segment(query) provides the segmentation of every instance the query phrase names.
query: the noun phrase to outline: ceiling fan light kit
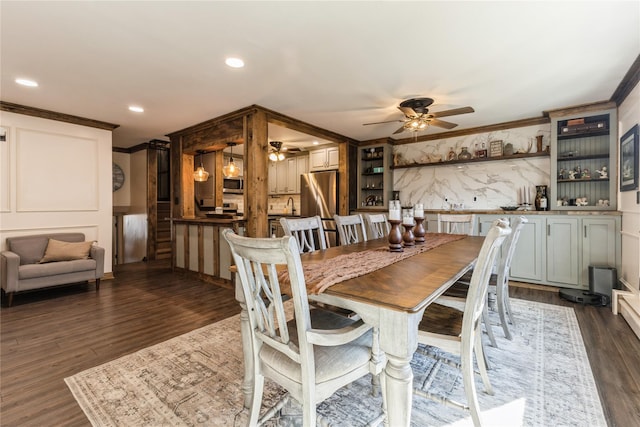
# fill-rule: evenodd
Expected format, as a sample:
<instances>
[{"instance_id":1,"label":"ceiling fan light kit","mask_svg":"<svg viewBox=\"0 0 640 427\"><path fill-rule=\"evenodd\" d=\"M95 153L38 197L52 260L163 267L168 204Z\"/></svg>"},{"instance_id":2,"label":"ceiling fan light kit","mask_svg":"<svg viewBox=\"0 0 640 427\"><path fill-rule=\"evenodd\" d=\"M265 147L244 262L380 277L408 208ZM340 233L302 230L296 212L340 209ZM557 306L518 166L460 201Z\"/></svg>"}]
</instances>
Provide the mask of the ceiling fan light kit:
<instances>
[{"instance_id":1,"label":"ceiling fan light kit","mask_svg":"<svg viewBox=\"0 0 640 427\"><path fill-rule=\"evenodd\" d=\"M448 110L433 113L429 113L428 107L435 101L431 98L414 98L401 102L398 108L405 116L405 120L393 120L380 122L366 123L364 125L378 124L396 122L401 122L404 124L392 134L397 134L406 131L419 132L431 126L435 126L447 129L451 129L457 126L457 124L438 119L439 117L443 117L474 112L473 107L464 107Z\"/></svg>"},{"instance_id":2,"label":"ceiling fan light kit","mask_svg":"<svg viewBox=\"0 0 640 427\"><path fill-rule=\"evenodd\" d=\"M281 161L285 159L285 155L281 152L282 146L282 142L280 141L271 141L270 144L273 148L271 152L269 154L269 160L274 161Z\"/></svg>"}]
</instances>

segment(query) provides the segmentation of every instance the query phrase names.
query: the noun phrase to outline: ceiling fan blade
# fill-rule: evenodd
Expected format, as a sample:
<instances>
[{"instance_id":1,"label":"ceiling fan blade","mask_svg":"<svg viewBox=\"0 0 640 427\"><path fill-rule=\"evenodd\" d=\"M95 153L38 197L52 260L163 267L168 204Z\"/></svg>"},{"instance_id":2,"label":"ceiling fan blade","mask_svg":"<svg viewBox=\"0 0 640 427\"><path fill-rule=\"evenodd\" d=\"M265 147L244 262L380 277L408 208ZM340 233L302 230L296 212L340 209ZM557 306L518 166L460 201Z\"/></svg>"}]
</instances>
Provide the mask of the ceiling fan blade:
<instances>
[{"instance_id":1,"label":"ceiling fan blade","mask_svg":"<svg viewBox=\"0 0 640 427\"><path fill-rule=\"evenodd\" d=\"M472 107L466 106L468 107L463 107L454 109L431 113L428 114L432 117L442 117L456 115L460 114L471 113L475 111Z\"/></svg>"},{"instance_id":2,"label":"ceiling fan blade","mask_svg":"<svg viewBox=\"0 0 640 427\"><path fill-rule=\"evenodd\" d=\"M406 129L403 124L403 126L402 126L393 133L394 135L397 134L404 132Z\"/></svg>"},{"instance_id":3,"label":"ceiling fan blade","mask_svg":"<svg viewBox=\"0 0 640 427\"><path fill-rule=\"evenodd\" d=\"M415 117L418 115L414 109L410 107L399 106L398 109L400 109L406 117L410 118Z\"/></svg>"},{"instance_id":4,"label":"ceiling fan blade","mask_svg":"<svg viewBox=\"0 0 640 427\"><path fill-rule=\"evenodd\" d=\"M433 118L429 119L429 124L432 126L443 127L441 128L451 129L457 126L457 124L437 119Z\"/></svg>"},{"instance_id":5,"label":"ceiling fan blade","mask_svg":"<svg viewBox=\"0 0 640 427\"><path fill-rule=\"evenodd\" d=\"M388 121L375 122L362 124L365 125L370 125L381 124L388 123L399 122L403 122L403 120L390 120Z\"/></svg>"}]
</instances>

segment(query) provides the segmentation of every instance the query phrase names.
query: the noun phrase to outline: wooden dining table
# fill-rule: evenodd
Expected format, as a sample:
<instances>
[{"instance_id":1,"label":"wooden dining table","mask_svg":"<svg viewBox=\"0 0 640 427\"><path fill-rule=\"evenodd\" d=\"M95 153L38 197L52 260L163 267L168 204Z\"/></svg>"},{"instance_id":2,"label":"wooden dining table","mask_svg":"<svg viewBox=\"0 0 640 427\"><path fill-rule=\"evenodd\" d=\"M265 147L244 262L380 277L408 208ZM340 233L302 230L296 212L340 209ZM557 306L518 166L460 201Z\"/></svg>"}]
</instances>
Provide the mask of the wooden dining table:
<instances>
[{"instance_id":1,"label":"wooden dining table","mask_svg":"<svg viewBox=\"0 0 640 427\"><path fill-rule=\"evenodd\" d=\"M423 316L424 310L464 274L474 266L485 238L478 236L466 236L458 240L450 242L357 277L334 284L319 294L309 294L308 298L312 301L344 308L355 312L368 324L378 329L380 347L386 357L387 361L383 374L385 378L383 391L387 406L386 426L410 426L413 386L413 374L410 363L418 345L418 326ZM340 255L366 251L387 246L388 242L385 238L344 246L339 246L300 255L303 267L318 263L325 263L331 269L331 259ZM250 333L241 285L236 281L236 297L242 306L241 323L244 344L248 343ZM245 380L242 387L245 395L245 407L250 403L253 381L248 371L247 360L245 356Z\"/></svg>"}]
</instances>

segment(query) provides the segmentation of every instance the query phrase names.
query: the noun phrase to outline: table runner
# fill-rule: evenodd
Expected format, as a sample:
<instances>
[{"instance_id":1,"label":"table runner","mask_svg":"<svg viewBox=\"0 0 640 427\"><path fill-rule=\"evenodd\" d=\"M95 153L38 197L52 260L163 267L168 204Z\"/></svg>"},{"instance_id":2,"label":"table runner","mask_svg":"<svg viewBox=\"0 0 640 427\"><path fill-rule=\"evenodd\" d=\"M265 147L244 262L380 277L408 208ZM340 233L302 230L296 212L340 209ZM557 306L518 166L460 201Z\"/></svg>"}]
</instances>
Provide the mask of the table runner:
<instances>
[{"instance_id":1,"label":"table runner","mask_svg":"<svg viewBox=\"0 0 640 427\"><path fill-rule=\"evenodd\" d=\"M366 250L361 252L340 255L320 262L305 265L303 269L308 294L320 294L333 285L343 281L364 275L405 259L445 244L465 238L468 235L436 233L429 233L424 244L404 248L404 252L392 252L386 247ZM280 281L282 285L289 284L288 275L286 271L280 274Z\"/></svg>"}]
</instances>

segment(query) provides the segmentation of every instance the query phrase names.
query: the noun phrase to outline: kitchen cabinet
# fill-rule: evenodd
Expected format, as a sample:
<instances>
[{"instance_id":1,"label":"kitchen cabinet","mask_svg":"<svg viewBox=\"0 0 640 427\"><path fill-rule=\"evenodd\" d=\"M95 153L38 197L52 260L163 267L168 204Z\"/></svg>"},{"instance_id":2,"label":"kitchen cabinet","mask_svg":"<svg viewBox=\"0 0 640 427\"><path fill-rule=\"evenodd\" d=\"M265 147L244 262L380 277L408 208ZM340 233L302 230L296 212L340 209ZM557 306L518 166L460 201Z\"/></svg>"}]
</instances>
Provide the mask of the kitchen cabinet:
<instances>
[{"instance_id":1,"label":"kitchen cabinet","mask_svg":"<svg viewBox=\"0 0 640 427\"><path fill-rule=\"evenodd\" d=\"M317 171L338 169L339 165L339 147L328 147L314 150L309 152L309 171Z\"/></svg>"},{"instance_id":2,"label":"kitchen cabinet","mask_svg":"<svg viewBox=\"0 0 640 427\"><path fill-rule=\"evenodd\" d=\"M308 156L301 156L289 157L282 161L274 162L270 161L268 168L268 184L269 194L296 194L300 192L300 175L308 172Z\"/></svg>"},{"instance_id":3,"label":"kitchen cabinet","mask_svg":"<svg viewBox=\"0 0 640 427\"><path fill-rule=\"evenodd\" d=\"M573 110L570 115L551 114L551 193L549 200L551 207L558 210L616 210L617 198L616 190L617 164L617 121L615 108L587 111Z\"/></svg>"},{"instance_id":4,"label":"kitchen cabinet","mask_svg":"<svg viewBox=\"0 0 640 427\"><path fill-rule=\"evenodd\" d=\"M379 208L382 206L388 206L392 193L392 173L390 169L391 161L391 146L388 144L378 144L358 149L358 178L357 182L358 196L358 204L362 209L373 208Z\"/></svg>"},{"instance_id":5,"label":"kitchen cabinet","mask_svg":"<svg viewBox=\"0 0 640 427\"><path fill-rule=\"evenodd\" d=\"M577 286L579 283L579 266L578 262L579 250L578 230L579 222L579 218L571 218L555 217L553 218L547 218L547 280L551 282Z\"/></svg>"},{"instance_id":6,"label":"kitchen cabinet","mask_svg":"<svg viewBox=\"0 0 640 427\"><path fill-rule=\"evenodd\" d=\"M620 270L621 256L621 244L620 237L621 221L619 215L605 215L529 214L522 212L529 222L523 227L511 265L510 276L511 280L573 288L589 289L588 266L593 265L614 267ZM492 215L477 215L479 235L486 235L492 221L503 217L512 218L516 215Z\"/></svg>"}]
</instances>

